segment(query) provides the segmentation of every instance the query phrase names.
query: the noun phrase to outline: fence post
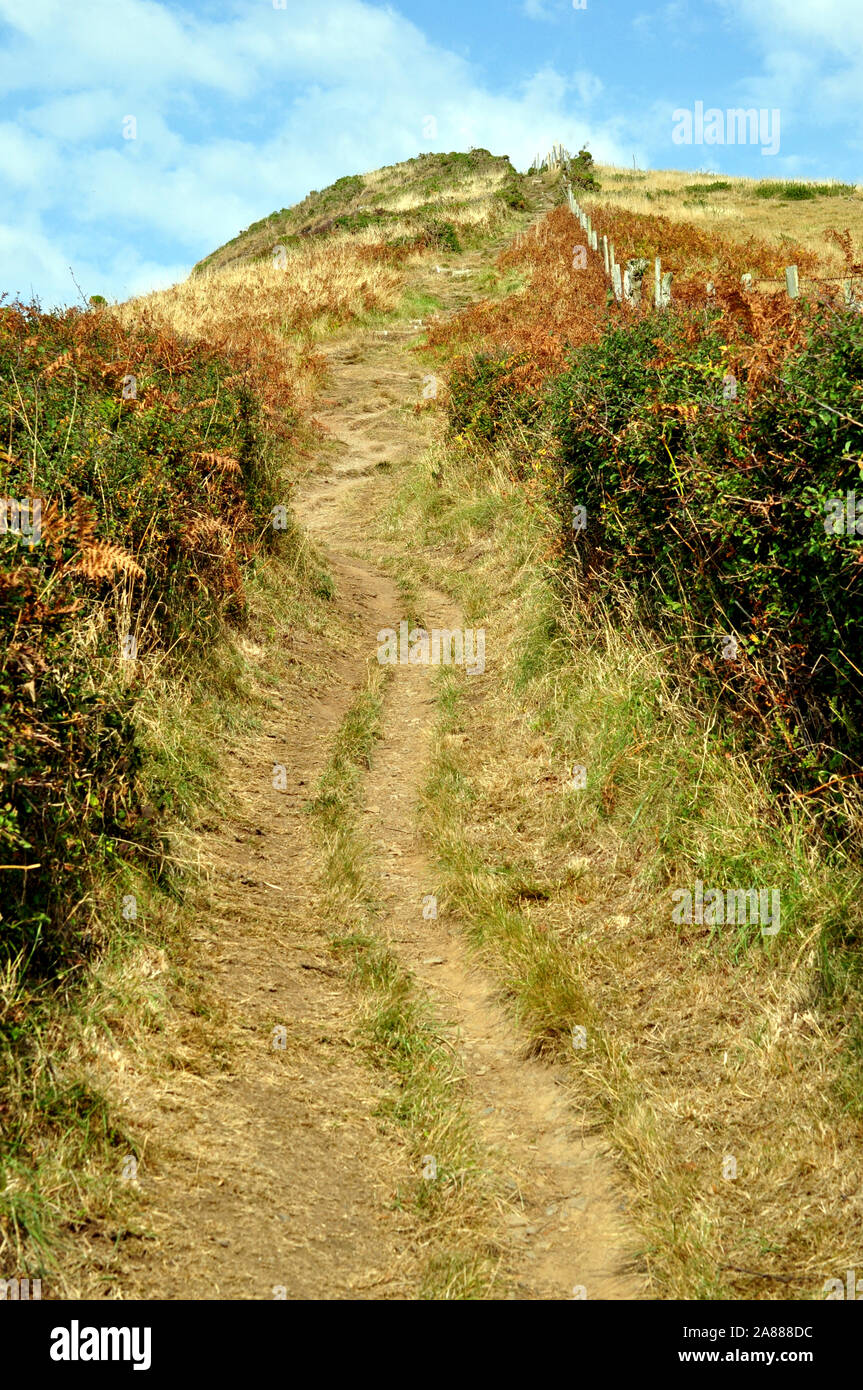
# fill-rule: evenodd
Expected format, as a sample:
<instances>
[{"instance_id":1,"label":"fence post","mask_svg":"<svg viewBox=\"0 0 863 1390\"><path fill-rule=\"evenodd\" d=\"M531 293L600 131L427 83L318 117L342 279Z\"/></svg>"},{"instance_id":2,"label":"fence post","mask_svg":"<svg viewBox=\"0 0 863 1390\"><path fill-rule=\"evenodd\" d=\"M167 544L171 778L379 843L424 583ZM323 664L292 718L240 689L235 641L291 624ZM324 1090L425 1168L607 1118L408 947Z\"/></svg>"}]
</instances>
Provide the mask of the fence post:
<instances>
[{"instance_id":1,"label":"fence post","mask_svg":"<svg viewBox=\"0 0 863 1390\"><path fill-rule=\"evenodd\" d=\"M749 291L752 287L753 277L751 273L747 272L741 276L741 282L743 289Z\"/></svg>"},{"instance_id":2,"label":"fence post","mask_svg":"<svg viewBox=\"0 0 863 1390\"><path fill-rule=\"evenodd\" d=\"M798 270L797 265L792 265L785 268L786 288L789 298L796 299L799 295Z\"/></svg>"},{"instance_id":3,"label":"fence post","mask_svg":"<svg viewBox=\"0 0 863 1390\"><path fill-rule=\"evenodd\" d=\"M662 306L662 284L661 259L658 255L655 259L654 270L654 303L657 308Z\"/></svg>"},{"instance_id":4,"label":"fence post","mask_svg":"<svg viewBox=\"0 0 863 1390\"><path fill-rule=\"evenodd\" d=\"M635 258L628 261L624 275L623 286L625 297L628 303L635 305L641 302L643 276L647 268L648 261L643 258Z\"/></svg>"},{"instance_id":5,"label":"fence post","mask_svg":"<svg viewBox=\"0 0 863 1390\"><path fill-rule=\"evenodd\" d=\"M671 286L673 278L673 272L668 271L662 276L661 291L662 308L668 307L671 303L672 297Z\"/></svg>"},{"instance_id":6,"label":"fence post","mask_svg":"<svg viewBox=\"0 0 863 1390\"><path fill-rule=\"evenodd\" d=\"M607 278L610 272L609 250L607 234L602 236L602 246L604 266L604 271Z\"/></svg>"},{"instance_id":7,"label":"fence post","mask_svg":"<svg viewBox=\"0 0 863 1390\"><path fill-rule=\"evenodd\" d=\"M619 303L622 298L622 292L621 270L619 265L613 261L611 274L613 290L616 299Z\"/></svg>"}]
</instances>

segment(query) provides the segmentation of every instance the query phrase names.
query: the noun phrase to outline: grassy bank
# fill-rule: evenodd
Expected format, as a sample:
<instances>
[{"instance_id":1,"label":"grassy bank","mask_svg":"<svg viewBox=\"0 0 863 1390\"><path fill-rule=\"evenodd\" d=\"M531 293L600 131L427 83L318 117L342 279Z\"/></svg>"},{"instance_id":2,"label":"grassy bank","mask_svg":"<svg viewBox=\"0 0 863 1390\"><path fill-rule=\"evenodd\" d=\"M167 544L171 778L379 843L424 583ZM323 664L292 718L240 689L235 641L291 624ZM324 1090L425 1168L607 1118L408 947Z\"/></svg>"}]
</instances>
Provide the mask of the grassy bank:
<instances>
[{"instance_id":1,"label":"grassy bank","mask_svg":"<svg viewBox=\"0 0 863 1390\"><path fill-rule=\"evenodd\" d=\"M435 765L426 798L426 824L438 852L444 900L511 1000L532 1051L568 1060L578 1073L578 1093L612 1141L630 1188L657 1297L803 1298L820 1296L824 1280L855 1264L859 1210L861 1099L857 953L847 935L848 915L861 890L859 869L823 842L806 818L779 813L769 787L739 749L716 738L712 719L683 697L661 642L635 622L612 621L573 588L562 589L554 554L558 522L540 487L515 478L505 452L440 449L416 469L387 518L384 535L414 538L414 573L454 592L470 625L487 627L487 675L449 683L442 703ZM675 923L673 892L693 888L699 878L706 887L779 889L782 928L768 937L751 924ZM575 1046L574 1026L586 1028L585 1047ZM573 765L586 770L582 788Z\"/></svg>"},{"instance_id":2,"label":"grassy bank","mask_svg":"<svg viewBox=\"0 0 863 1390\"><path fill-rule=\"evenodd\" d=\"M0 1275L43 1277L45 1297L87 1291L86 1236L111 1231L115 1240L133 1237L136 1139L123 1122L123 1049L145 1055L178 996L200 1015L207 1007L184 963L185 933L194 905L199 870L187 829L219 804L219 747L227 733L256 719L256 701L270 678L255 656L277 617L289 612L301 627L324 621L326 580L285 506L300 426L286 402L276 424L266 423L242 362L153 328L125 329L106 311L48 315L29 305L0 310L4 434L2 492L18 511L0 539L4 761L0 774L3 904L0 950Z\"/></svg>"}]
</instances>

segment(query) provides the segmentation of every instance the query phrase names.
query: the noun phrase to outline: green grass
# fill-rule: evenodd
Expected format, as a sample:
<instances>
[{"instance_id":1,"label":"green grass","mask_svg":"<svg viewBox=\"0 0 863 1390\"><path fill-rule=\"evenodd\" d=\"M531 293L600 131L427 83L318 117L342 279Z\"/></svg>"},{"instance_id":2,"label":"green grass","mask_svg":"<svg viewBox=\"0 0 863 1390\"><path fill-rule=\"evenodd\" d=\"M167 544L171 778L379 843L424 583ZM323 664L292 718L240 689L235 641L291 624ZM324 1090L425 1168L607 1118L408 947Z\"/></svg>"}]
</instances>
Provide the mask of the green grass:
<instances>
[{"instance_id":1,"label":"green grass","mask_svg":"<svg viewBox=\"0 0 863 1390\"><path fill-rule=\"evenodd\" d=\"M685 185L683 191L690 194L703 194L729 190L732 186L731 182L721 180L710 183L697 183Z\"/></svg>"},{"instance_id":2,"label":"green grass","mask_svg":"<svg viewBox=\"0 0 863 1390\"><path fill-rule=\"evenodd\" d=\"M818 197L839 197L854 196L857 192L856 186L842 183L830 184L813 184L796 181L763 181L756 184L752 190L755 197L766 199L777 198L789 201L809 200Z\"/></svg>"}]
</instances>

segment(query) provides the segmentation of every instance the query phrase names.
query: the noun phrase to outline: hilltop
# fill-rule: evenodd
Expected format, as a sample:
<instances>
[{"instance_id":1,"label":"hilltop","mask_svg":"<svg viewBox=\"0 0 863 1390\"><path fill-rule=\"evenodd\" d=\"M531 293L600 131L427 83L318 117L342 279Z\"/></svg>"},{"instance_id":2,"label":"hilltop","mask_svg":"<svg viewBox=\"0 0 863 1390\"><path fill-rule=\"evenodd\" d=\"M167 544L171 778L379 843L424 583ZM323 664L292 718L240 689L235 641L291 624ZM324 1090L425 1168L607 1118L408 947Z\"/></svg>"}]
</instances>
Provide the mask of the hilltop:
<instances>
[{"instance_id":1,"label":"hilltop","mask_svg":"<svg viewBox=\"0 0 863 1390\"><path fill-rule=\"evenodd\" d=\"M344 176L322 190L312 190L301 202L260 219L199 262L193 272L219 269L271 256L274 240L286 245L300 245L303 239L333 231L356 232L371 228L384 233L393 246L423 240L457 251L459 242L498 220L508 210L529 210L532 179L518 173L507 156L495 156L485 149L473 149L468 152L428 153L366 173Z\"/></svg>"}]
</instances>

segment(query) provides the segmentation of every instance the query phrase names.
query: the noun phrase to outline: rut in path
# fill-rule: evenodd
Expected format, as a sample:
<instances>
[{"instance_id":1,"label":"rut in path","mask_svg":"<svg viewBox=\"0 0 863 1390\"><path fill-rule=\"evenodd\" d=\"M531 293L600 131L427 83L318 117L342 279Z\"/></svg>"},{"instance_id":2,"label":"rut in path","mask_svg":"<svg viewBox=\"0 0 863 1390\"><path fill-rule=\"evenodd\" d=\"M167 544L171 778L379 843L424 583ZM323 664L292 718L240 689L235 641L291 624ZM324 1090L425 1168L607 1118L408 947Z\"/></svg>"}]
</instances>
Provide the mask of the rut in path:
<instances>
[{"instance_id":1,"label":"rut in path","mask_svg":"<svg viewBox=\"0 0 863 1390\"><path fill-rule=\"evenodd\" d=\"M291 1298L416 1298L423 1269L418 1221L391 1200L397 1183L413 1179L373 1115L384 1088L353 1050L353 995L313 913L318 861L303 811L337 725L362 684L377 631L401 618L395 585L367 554L369 523L392 477L379 471L422 449L424 424L402 408L420 399L423 371L403 348L406 334L365 332L332 348L327 401L317 413L342 447L329 474L311 476L294 502L298 516L326 553L337 583L337 604L355 634L352 643L296 646L292 660L318 673L272 697L265 725L254 736L235 740L225 755L232 819L208 829L201 852L211 866L210 902L196 934L199 954L189 965L205 978L210 1018L171 1038L180 1066L130 1077L127 1108L138 1132L150 1133L140 1177L147 1240L126 1243L119 1258L103 1262L119 1297L269 1298L280 1288ZM453 1020L480 1138L502 1155L515 1194L510 1208L500 1214L500 1235L517 1298L569 1298L580 1284L591 1299L646 1297L609 1158L583 1125L564 1078L546 1065L522 1058L522 1044L482 971L473 967L445 920L424 921L419 908L431 875L416 829L416 805L434 720L433 686L428 668L398 667L386 699L384 735L365 783L363 832L374 848L371 869L383 907L378 929L429 990L443 1019ZM422 601L429 626L461 627L460 614L444 595L428 592ZM270 773L277 762L287 767L287 791L274 790ZM274 1051L269 1037L279 1023L287 1029L287 1048ZM467 299L469 287L459 280L450 287Z\"/></svg>"}]
</instances>

